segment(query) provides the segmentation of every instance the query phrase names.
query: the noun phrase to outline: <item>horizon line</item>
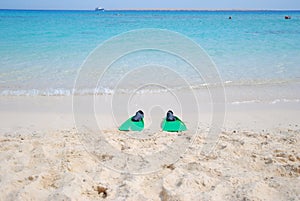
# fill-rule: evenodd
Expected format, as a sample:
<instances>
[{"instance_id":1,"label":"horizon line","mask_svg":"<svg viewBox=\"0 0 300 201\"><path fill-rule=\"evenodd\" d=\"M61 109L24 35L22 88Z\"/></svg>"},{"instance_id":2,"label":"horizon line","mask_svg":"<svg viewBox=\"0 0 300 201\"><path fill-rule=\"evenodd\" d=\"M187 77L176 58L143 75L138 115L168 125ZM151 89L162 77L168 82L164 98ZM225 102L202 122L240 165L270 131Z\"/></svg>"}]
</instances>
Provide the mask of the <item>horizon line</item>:
<instances>
[{"instance_id":1,"label":"horizon line","mask_svg":"<svg viewBox=\"0 0 300 201\"><path fill-rule=\"evenodd\" d=\"M201 9L195 8L197 9L179 8L134 8L114 9L105 9L104 7L104 11L300 11L300 9ZM0 10L20 10L27 11L25 10L32 11L96 11L93 9L42 9L44 8L39 9L35 9L11 8L0 8Z\"/></svg>"}]
</instances>

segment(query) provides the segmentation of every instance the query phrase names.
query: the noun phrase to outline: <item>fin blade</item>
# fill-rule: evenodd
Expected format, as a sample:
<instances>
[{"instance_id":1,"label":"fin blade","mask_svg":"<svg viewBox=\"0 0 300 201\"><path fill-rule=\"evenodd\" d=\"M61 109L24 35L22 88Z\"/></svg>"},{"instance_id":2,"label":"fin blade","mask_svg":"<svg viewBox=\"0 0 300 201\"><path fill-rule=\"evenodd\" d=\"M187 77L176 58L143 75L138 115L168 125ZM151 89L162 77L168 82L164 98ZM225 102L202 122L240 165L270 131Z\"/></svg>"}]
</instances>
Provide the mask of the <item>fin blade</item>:
<instances>
[{"instance_id":1,"label":"fin blade","mask_svg":"<svg viewBox=\"0 0 300 201\"><path fill-rule=\"evenodd\" d=\"M163 131L171 132L175 132L186 131L187 129L186 125L178 118L177 117L176 121L167 121L166 118L163 120L162 127Z\"/></svg>"},{"instance_id":2,"label":"fin blade","mask_svg":"<svg viewBox=\"0 0 300 201\"><path fill-rule=\"evenodd\" d=\"M142 131L144 128L144 122L143 120L138 122L135 122L130 119L133 117L130 118L123 123L119 128L120 131Z\"/></svg>"}]
</instances>

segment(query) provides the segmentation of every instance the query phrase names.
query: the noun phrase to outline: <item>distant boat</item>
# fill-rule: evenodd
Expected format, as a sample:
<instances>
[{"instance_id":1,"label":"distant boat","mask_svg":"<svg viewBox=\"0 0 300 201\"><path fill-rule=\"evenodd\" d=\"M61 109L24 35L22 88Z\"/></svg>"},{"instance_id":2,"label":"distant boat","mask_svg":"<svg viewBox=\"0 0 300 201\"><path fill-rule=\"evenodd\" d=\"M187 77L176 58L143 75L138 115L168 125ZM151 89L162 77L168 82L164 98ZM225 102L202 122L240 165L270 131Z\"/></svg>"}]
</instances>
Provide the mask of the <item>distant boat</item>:
<instances>
[{"instance_id":1,"label":"distant boat","mask_svg":"<svg viewBox=\"0 0 300 201\"><path fill-rule=\"evenodd\" d=\"M94 9L96 10L94 11L104 11L104 8L100 7L98 7Z\"/></svg>"}]
</instances>

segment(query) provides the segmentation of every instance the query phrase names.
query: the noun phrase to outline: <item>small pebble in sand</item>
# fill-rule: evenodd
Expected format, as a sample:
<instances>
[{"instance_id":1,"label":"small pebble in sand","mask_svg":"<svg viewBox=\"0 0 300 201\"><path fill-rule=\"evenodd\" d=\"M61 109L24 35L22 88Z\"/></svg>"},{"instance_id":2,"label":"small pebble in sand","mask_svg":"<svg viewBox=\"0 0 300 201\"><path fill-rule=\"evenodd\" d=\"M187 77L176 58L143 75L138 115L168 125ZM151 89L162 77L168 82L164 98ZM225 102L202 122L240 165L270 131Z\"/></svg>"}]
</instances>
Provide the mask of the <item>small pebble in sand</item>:
<instances>
[{"instance_id":1,"label":"small pebble in sand","mask_svg":"<svg viewBox=\"0 0 300 201\"><path fill-rule=\"evenodd\" d=\"M102 194L102 198L106 198L107 196L107 188L101 186L97 186L96 192L97 191L99 195Z\"/></svg>"},{"instance_id":2,"label":"small pebble in sand","mask_svg":"<svg viewBox=\"0 0 300 201\"><path fill-rule=\"evenodd\" d=\"M296 160L296 159L293 155L289 155L289 157L288 157L290 161L295 162Z\"/></svg>"},{"instance_id":3,"label":"small pebble in sand","mask_svg":"<svg viewBox=\"0 0 300 201\"><path fill-rule=\"evenodd\" d=\"M265 164L271 164L273 162L272 158L264 158L265 162Z\"/></svg>"},{"instance_id":4,"label":"small pebble in sand","mask_svg":"<svg viewBox=\"0 0 300 201\"><path fill-rule=\"evenodd\" d=\"M164 165L164 167L170 169L170 170L174 170L175 168L176 167L172 164L168 165Z\"/></svg>"}]
</instances>

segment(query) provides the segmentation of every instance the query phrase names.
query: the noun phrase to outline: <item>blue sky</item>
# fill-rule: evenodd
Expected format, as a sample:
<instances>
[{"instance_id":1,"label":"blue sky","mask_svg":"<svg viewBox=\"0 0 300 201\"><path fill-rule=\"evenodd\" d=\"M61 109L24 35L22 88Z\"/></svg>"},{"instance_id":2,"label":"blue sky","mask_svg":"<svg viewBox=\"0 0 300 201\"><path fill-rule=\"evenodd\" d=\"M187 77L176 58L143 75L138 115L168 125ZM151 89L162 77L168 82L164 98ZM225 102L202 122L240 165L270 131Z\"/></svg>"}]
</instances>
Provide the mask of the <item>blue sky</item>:
<instances>
[{"instance_id":1,"label":"blue sky","mask_svg":"<svg viewBox=\"0 0 300 201\"><path fill-rule=\"evenodd\" d=\"M181 8L204 9L296 9L300 10L300 0L0 0L0 8L3 9L73 9L86 10L93 9L97 6L101 6L107 9L115 9L138 8Z\"/></svg>"}]
</instances>

